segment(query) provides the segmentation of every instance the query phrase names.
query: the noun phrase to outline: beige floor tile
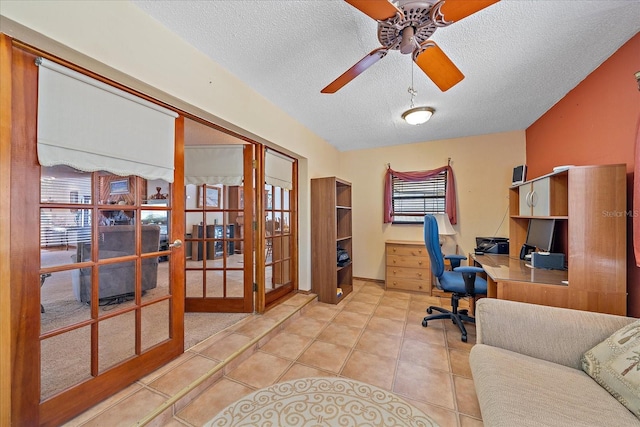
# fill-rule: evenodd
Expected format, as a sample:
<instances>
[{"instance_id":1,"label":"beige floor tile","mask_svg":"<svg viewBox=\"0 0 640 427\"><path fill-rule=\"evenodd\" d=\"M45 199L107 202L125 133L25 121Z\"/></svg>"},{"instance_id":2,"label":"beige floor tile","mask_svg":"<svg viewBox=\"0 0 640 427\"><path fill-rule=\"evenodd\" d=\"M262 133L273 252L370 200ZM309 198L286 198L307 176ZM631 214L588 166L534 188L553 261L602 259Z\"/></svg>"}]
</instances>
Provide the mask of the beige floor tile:
<instances>
[{"instance_id":1,"label":"beige floor tile","mask_svg":"<svg viewBox=\"0 0 640 427\"><path fill-rule=\"evenodd\" d=\"M254 391L253 389L225 378L210 387L186 407L177 413L176 417L185 421L195 426L200 426L204 424L228 405L249 394Z\"/></svg>"},{"instance_id":2,"label":"beige floor tile","mask_svg":"<svg viewBox=\"0 0 640 427\"><path fill-rule=\"evenodd\" d=\"M171 396L186 387L219 364L217 362L199 355L196 356L179 365L149 384L150 387L167 395Z\"/></svg>"},{"instance_id":3,"label":"beige floor tile","mask_svg":"<svg viewBox=\"0 0 640 427\"><path fill-rule=\"evenodd\" d=\"M362 333L362 329L334 323L330 323L316 339L322 341L348 347L353 347Z\"/></svg>"},{"instance_id":4,"label":"beige floor tile","mask_svg":"<svg viewBox=\"0 0 640 427\"><path fill-rule=\"evenodd\" d=\"M349 301L342 310L347 311L354 312L368 315L373 313L377 305L354 301Z\"/></svg>"},{"instance_id":5,"label":"beige floor tile","mask_svg":"<svg viewBox=\"0 0 640 427\"><path fill-rule=\"evenodd\" d=\"M467 416L460 414L459 419L460 417L460 427L483 427L484 425L482 421L482 420L477 419Z\"/></svg>"},{"instance_id":6,"label":"beige floor tile","mask_svg":"<svg viewBox=\"0 0 640 427\"><path fill-rule=\"evenodd\" d=\"M395 290L386 290L383 299L393 299L407 301L407 303L412 300L412 295L416 295L417 294L412 294L407 292Z\"/></svg>"},{"instance_id":7,"label":"beige floor tile","mask_svg":"<svg viewBox=\"0 0 640 427\"><path fill-rule=\"evenodd\" d=\"M385 295L380 301L380 306L386 306L393 307L401 309L406 313L409 303L409 299L402 299L395 297L390 297Z\"/></svg>"},{"instance_id":8,"label":"beige floor tile","mask_svg":"<svg viewBox=\"0 0 640 427\"><path fill-rule=\"evenodd\" d=\"M167 398L160 394L144 388L115 405L102 412L82 425L88 427L118 426L133 425L149 413L154 408L160 405Z\"/></svg>"},{"instance_id":9,"label":"beige floor tile","mask_svg":"<svg viewBox=\"0 0 640 427\"><path fill-rule=\"evenodd\" d=\"M385 293L384 286L384 284L378 284L369 282L365 282L363 287L360 290L360 292L366 292L372 295L381 295Z\"/></svg>"},{"instance_id":10,"label":"beige floor tile","mask_svg":"<svg viewBox=\"0 0 640 427\"><path fill-rule=\"evenodd\" d=\"M429 305L450 304L450 296L445 294L441 297L385 290L381 284L355 279L353 292L336 305L317 303L315 295L297 294L262 315L254 315L203 342L175 360L139 381L135 385L92 408L65 426L104 425L133 424L152 410L169 395L222 360L237 355L220 373L227 375L211 386L202 385L202 394L185 399L172 419L169 412L156 420L156 425L202 425L226 406L257 389L278 382L307 377L343 376L375 385L391 391L431 416L442 427L479 427L482 423L468 360L470 350L476 339L475 325L468 324L469 343L461 343L459 330L450 320L432 321L427 328L420 326ZM255 344L241 355L238 350L288 316L292 318L270 332L271 336L260 340L261 349Z\"/></svg>"},{"instance_id":11,"label":"beige floor tile","mask_svg":"<svg viewBox=\"0 0 640 427\"><path fill-rule=\"evenodd\" d=\"M202 350L201 349L201 354L220 361L224 360L236 352L250 342L251 338L245 335L234 333L227 335L222 339L214 343L210 346Z\"/></svg>"},{"instance_id":12,"label":"beige floor tile","mask_svg":"<svg viewBox=\"0 0 640 427\"><path fill-rule=\"evenodd\" d=\"M401 337L378 333L365 329L355 348L358 350L386 357L397 358L401 343Z\"/></svg>"},{"instance_id":13,"label":"beige floor tile","mask_svg":"<svg viewBox=\"0 0 640 427\"><path fill-rule=\"evenodd\" d=\"M308 318L312 318L323 321L329 321L334 318L339 310L335 306L327 304L319 303L307 306L303 312L302 311L302 316Z\"/></svg>"},{"instance_id":14,"label":"beige floor tile","mask_svg":"<svg viewBox=\"0 0 640 427\"><path fill-rule=\"evenodd\" d=\"M117 403L122 401L136 393L143 387L139 383L134 383L92 407L73 419L66 423L63 427L74 427L83 425L87 420L91 419L105 411Z\"/></svg>"},{"instance_id":15,"label":"beige floor tile","mask_svg":"<svg viewBox=\"0 0 640 427\"><path fill-rule=\"evenodd\" d=\"M279 378L278 382L282 382L300 378L319 377L335 377L336 374L316 368L296 363L294 363L284 374L281 378Z\"/></svg>"},{"instance_id":16,"label":"beige floor tile","mask_svg":"<svg viewBox=\"0 0 640 427\"><path fill-rule=\"evenodd\" d=\"M251 338L254 338L260 335L274 327L277 322L273 319L262 316L259 316L254 318L252 322L245 323L237 328L234 329L234 332L238 334L245 335Z\"/></svg>"},{"instance_id":17,"label":"beige floor tile","mask_svg":"<svg viewBox=\"0 0 640 427\"><path fill-rule=\"evenodd\" d=\"M380 305L376 309L374 313L374 317L381 317L404 322L406 320L407 314L405 309L389 306Z\"/></svg>"},{"instance_id":18,"label":"beige floor tile","mask_svg":"<svg viewBox=\"0 0 640 427\"><path fill-rule=\"evenodd\" d=\"M444 371L450 371L450 366L448 358L447 349L443 346L431 344L413 340L405 339L402 344L400 355L400 360L417 365Z\"/></svg>"},{"instance_id":19,"label":"beige floor tile","mask_svg":"<svg viewBox=\"0 0 640 427\"><path fill-rule=\"evenodd\" d=\"M258 351L251 356L237 367L226 375L229 379L234 379L255 388L261 388L272 384L288 369L291 364L289 360L260 351Z\"/></svg>"},{"instance_id":20,"label":"beige floor tile","mask_svg":"<svg viewBox=\"0 0 640 427\"><path fill-rule=\"evenodd\" d=\"M393 392L397 393L408 398L440 406L447 409L455 410L454 397L451 377L449 373L442 371L422 366L417 366L413 363L409 362L399 361L393 388Z\"/></svg>"},{"instance_id":21,"label":"beige floor tile","mask_svg":"<svg viewBox=\"0 0 640 427\"><path fill-rule=\"evenodd\" d=\"M461 350L453 349L449 349L449 354L451 365L452 374L468 378L472 378L471 370L469 362L469 352Z\"/></svg>"},{"instance_id":22,"label":"beige floor tile","mask_svg":"<svg viewBox=\"0 0 640 427\"><path fill-rule=\"evenodd\" d=\"M299 358L298 362L335 373L339 372L352 348L316 340L303 353Z\"/></svg>"},{"instance_id":23,"label":"beige floor tile","mask_svg":"<svg viewBox=\"0 0 640 427\"><path fill-rule=\"evenodd\" d=\"M277 321L284 319L296 312L297 308L295 306L289 305L280 304L272 308L265 312L263 316Z\"/></svg>"},{"instance_id":24,"label":"beige floor tile","mask_svg":"<svg viewBox=\"0 0 640 427\"><path fill-rule=\"evenodd\" d=\"M473 382L473 380L469 378L465 378L453 375L453 379L456 399L459 412L473 417L479 419L481 418L481 414Z\"/></svg>"},{"instance_id":25,"label":"beige floor tile","mask_svg":"<svg viewBox=\"0 0 640 427\"><path fill-rule=\"evenodd\" d=\"M353 296L352 301L376 305L380 302L382 296L378 295L372 295L365 292L361 292Z\"/></svg>"},{"instance_id":26,"label":"beige floor tile","mask_svg":"<svg viewBox=\"0 0 640 427\"><path fill-rule=\"evenodd\" d=\"M284 331L289 333L296 334L308 337L314 338L327 326L328 322L302 316L291 324L284 328Z\"/></svg>"},{"instance_id":27,"label":"beige floor tile","mask_svg":"<svg viewBox=\"0 0 640 427\"><path fill-rule=\"evenodd\" d=\"M360 328L364 328L368 321L371 315L366 314L362 314L354 312L342 310L332 321L332 323L343 324L351 327Z\"/></svg>"},{"instance_id":28,"label":"beige floor tile","mask_svg":"<svg viewBox=\"0 0 640 427\"><path fill-rule=\"evenodd\" d=\"M431 325L424 327L419 323L411 323L407 322L405 329L404 336L405 339L410 339L432 344L446 346L446 337L443 329Z\"/></svg>"},{"instance_id":29,"label":"beige floor tile","mask_svg":"<svg viewBox=\"0 0 640 427\"><path fill-rule=\"evenodd\" d=\"M391 392L397 360L393 358L382 357L374 354L358 351L354 351L349 358L345 366L341 372L341 376L350 378L374 385L382 388Z\"/></svg>"},{"instance_id":30,"label":"beige floor tile","mask_svg":"<svg viewBox=\"0 0 640 427\"><path fill-rule=\"evenodd\" d=\"M396 336L402 336L404 329L405 324L401 321L395 320L379 317L372 317L365 328L370 331Z\"/></svg>"},{"instance_id":31,"label":"beige floor tile","mask_svg":"<svg viewBox=\"0 0 640 427\"><path fill-rule=\"evenodd\" d=\"M301 336L303 335L292 334L282 331L263 346L262 345L261 350L279 357L295 360L310 344L312 342L312 338Z\"/></svg>"}]
</instances>

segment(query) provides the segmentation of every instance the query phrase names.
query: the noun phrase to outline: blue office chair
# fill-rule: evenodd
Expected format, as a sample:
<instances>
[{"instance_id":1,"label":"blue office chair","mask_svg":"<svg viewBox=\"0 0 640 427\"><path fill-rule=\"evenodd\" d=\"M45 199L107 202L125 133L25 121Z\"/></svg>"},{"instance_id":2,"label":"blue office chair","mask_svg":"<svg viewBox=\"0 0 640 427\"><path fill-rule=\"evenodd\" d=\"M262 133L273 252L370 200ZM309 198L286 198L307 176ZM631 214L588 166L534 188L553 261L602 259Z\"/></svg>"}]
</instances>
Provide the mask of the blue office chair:
<instances>
[{"instance_id":1,"label":"blue office chair","mask_svg":"<svg viewBox=\"0 0 640 427\"><path fill-rule=\"evenodd\" d=\"M458 310L460 298L469 297L474 299L476 294L487 294L487 281L476 274L484 271L480 267L460 266L461 260L467 258L461 255L450 255L443 257L439 241L438 225L436 219L433 215L425 215L424 222L424 240L430 259L431 269L436 281L436 288L452 293L451 301L452 311L436 306L431 306L426 310L429 315L435 310L440 313L424 317L422 327L427 327L428 321L439 319L451 319L458 327L462 334L461 341L467 342L467 332L463 322L475 323L475 319L468 315L468 310ZM451 260L452 271L444 271L444 258Z\"/></svg>"}]
</instances>

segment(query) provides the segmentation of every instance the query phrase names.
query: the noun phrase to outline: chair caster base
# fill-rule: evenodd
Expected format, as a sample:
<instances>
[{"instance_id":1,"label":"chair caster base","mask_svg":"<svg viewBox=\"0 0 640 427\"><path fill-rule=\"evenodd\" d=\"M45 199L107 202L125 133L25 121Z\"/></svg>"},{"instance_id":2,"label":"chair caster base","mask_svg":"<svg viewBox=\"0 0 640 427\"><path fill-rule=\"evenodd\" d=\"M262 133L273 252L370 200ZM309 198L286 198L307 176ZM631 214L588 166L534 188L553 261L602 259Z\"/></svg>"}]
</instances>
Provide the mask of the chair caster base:
<instances>
[{"instance_id":1,"label":"chair caster base","mask_svg":"<svg viewBox=\"0 0 640 427\"><path fill-rule=\"evenodd\" d=\"M422 326L425 327L427 327L427 320L423 320L422 322Z\"/></svg>"},{"instance_id":2,"label":"chair caster base","mask_svg":"<svg viewBox=\"0 0 640 427\"><path fill-rule=\"evenodd\" d=\"M432 314L433 310L431 308L427 308L426 311L428 314Z\"/></svg>"},{"instance_id":3,"label":"chair caster base","mask_svg":"<svg viewBox=\"0 0 640 427\"><path fill-rule=\"evenodd\" d=\"M466 343L467 341L467 335L462 335L461 340L461 341Z\"/></svg>"}]
</instances>

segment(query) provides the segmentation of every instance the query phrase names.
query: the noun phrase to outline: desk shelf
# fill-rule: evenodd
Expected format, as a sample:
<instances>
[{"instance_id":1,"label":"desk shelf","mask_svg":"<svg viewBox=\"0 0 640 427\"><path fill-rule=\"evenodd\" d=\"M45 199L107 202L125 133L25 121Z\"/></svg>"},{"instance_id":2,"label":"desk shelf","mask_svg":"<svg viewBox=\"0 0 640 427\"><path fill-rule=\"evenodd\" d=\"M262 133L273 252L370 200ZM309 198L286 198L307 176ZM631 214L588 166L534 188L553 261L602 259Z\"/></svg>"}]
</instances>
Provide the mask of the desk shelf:
<instances>
[{"instance_id":1,"label":"desk shelf","mask_svg":"<svg viewBox=\"0 0 640 427\"><path fill-rule=\"evenodd\" d=\"M525 243L529 221L534 218L558 219L553 252L565 253L567 261L567 286L554 288L540 287L547 284L538 280L528 282L539 287L535 289L523 287L523 282L502 278L504 295L511 299L597 312L626 315L627 297L626 272L626 216L615 213L626 212L626 164L580 166L541 177L509 189L509 222L510 258L519 261L520 248ZM550 192L547 196L551 202L548 216L522 215L520 198L523 193L521 187L528 188L532 182L551 178ZM484 263L481 256L477 261Z\"/></svg>"}]
</instances>

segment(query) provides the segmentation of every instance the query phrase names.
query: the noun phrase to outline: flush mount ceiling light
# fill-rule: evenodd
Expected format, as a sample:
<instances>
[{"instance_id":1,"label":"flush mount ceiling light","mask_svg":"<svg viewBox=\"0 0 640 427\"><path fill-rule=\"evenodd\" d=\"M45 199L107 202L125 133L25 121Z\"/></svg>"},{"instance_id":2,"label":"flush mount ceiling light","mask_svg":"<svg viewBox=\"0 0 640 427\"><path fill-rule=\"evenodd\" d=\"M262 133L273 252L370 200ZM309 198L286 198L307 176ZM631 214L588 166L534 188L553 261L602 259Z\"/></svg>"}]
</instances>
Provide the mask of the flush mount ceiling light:
<instances>
[{"instance_id":1,"label":"flush mount ceiling light","mask_svg":"<svg viewBox=\"0 0 640 427\"><path fill-rule=\"evenodd\" d=\"M401 117L410 125L419 125L424 123L428 121L436 110L432 108L424 106L422 107L414 107L414 99L417 93L413 86L413 64L412 62L411 73L412 71L411 80L411 86L409 86L408 91L411 97L410 102L410 109L404 112Z\"/></svg>"},{"instance_id":2,"label":"flush mount ceiling light","mask_svg":"<svg viewBox=\"0 0 640 427\"><path fill-rule=\"evenodd\" d=\"M415 125L423 124L429 120L435 111L432 107L415 107L405 111L402 115L402 117L408 124Z\"/></svg>"}]
</instances>

